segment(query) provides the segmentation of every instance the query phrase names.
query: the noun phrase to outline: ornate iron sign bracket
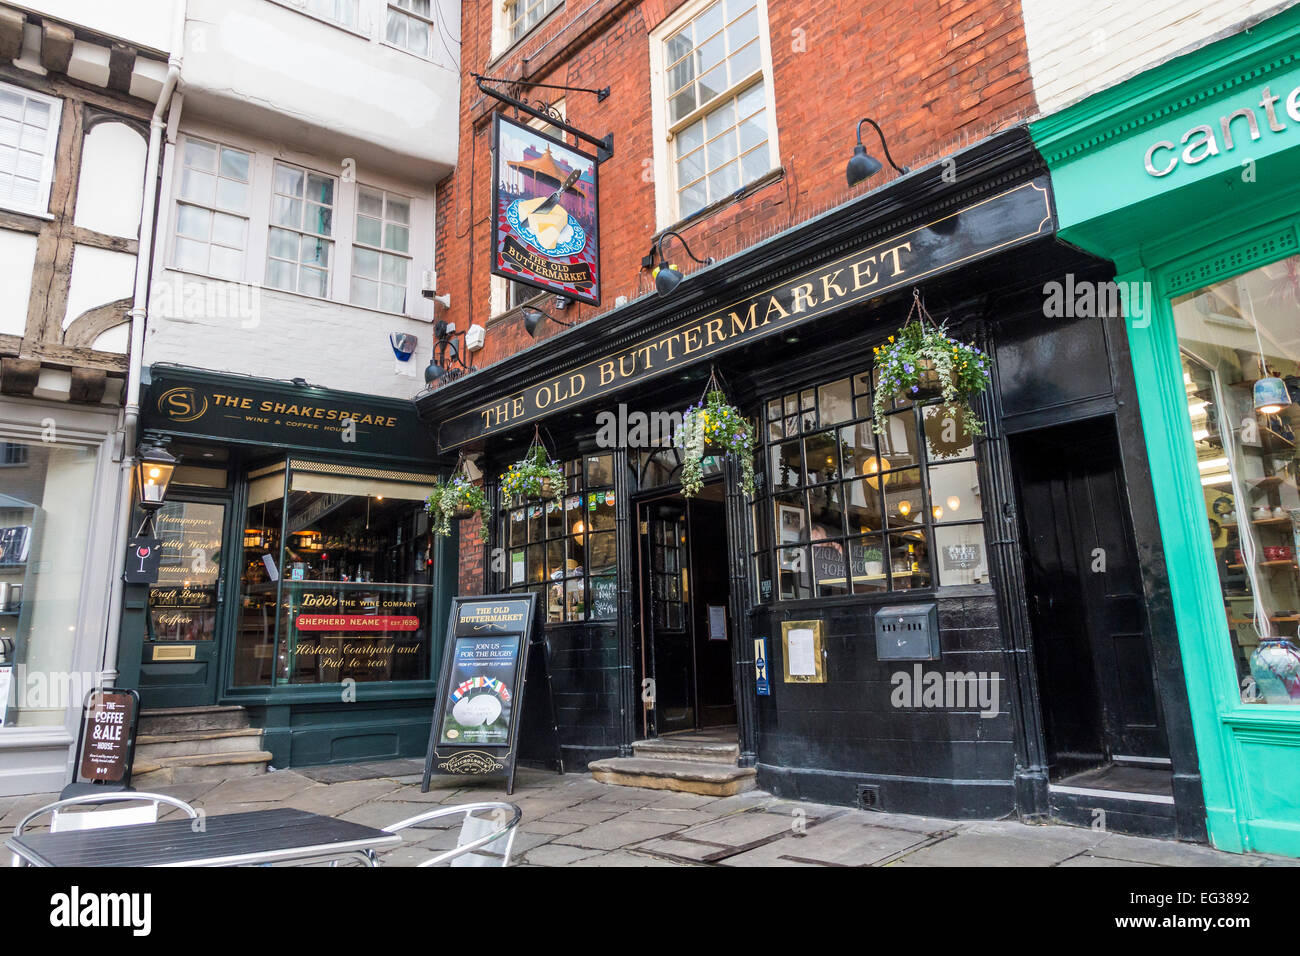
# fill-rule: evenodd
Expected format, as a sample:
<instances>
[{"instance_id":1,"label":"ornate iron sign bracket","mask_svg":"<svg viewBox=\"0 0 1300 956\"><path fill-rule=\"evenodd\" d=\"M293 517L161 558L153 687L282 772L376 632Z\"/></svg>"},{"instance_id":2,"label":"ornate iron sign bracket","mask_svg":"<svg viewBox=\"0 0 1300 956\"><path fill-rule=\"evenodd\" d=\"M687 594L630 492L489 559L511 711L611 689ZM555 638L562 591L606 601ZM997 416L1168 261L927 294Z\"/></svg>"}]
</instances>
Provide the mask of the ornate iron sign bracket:
<instances>
[{"instance_id":1,"label":"ornate iron sign bracket","mask_svg":"<svg viewBox=\"0 0 1300 956\"><path fill-rule=\"evenodd\" d=\"M480 91L536 119L558 128L595 147L597 163L602 162L613 157L613 133L598 138L568 124L556 115L555 111L539 100L536 106L484 84L503 84L589 93L595 94L600 102L610 95L609 87L597 89L562 86L489 77L474 73L473 77Z\"/></svg>"}]
</instances>

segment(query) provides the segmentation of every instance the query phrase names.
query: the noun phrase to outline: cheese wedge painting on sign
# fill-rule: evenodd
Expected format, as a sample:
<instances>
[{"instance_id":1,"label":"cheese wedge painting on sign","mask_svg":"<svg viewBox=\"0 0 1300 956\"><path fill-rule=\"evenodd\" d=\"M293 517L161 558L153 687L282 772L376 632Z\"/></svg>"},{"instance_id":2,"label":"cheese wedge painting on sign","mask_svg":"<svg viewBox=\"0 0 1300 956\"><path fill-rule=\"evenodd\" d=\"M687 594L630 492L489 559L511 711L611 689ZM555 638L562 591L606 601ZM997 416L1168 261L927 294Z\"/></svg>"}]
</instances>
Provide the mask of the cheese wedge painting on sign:
<instances>
[{"instance_id":1,"label":"cheese wedge painting on sign","mask_svg":"<svg viewBox=\"0 0 1300 956\"><path fill-rule=\"evenodd\" d=\"M562 141L497 113L494 122L493 192L495 207L492 274L589 304L599 304L599 281L597 177L596 159L567 145Z\"/></svg>"}]
</instances>

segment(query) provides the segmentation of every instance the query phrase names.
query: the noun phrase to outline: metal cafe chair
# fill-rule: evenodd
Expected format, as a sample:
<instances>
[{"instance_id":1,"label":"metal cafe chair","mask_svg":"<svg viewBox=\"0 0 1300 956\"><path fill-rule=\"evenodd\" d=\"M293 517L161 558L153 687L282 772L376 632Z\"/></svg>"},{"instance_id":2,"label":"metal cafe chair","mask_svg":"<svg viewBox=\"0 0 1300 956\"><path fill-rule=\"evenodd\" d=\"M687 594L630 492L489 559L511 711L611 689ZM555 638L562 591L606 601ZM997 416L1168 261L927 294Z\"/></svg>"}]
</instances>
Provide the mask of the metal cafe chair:
<instances>
[{"instance_id":1,"label":"metal cafe chair","mask_svg":"<svg viewBox=\"0 0 1300 956\"><path fill-rule=\"evenodd\" d=\"M167 804L181 810L192 820L198 818L198 812L189 804L177 798L157 793L123 791L83 795L65 798L43 806L27 814L16 826L13 836L21 836L32 821L48 813L50 817L49 830L53 833L155 823L158 819L160 804ZM81 805L97 806L108 803L129 803L139 803L143 805L91 811L67 812L68 808ZM22 866L22 860L15 853L12 866Z\"/></svg>"},{"instance_id":2,"label":"metal cafe chair","mask_svg":"<svg viewBox=\"0 0 1300 956\"><path fill-rule=\"evenodd\" d=\"M508 867L516 830L522 818L522 811L518 806L505 802L477 802L431 810L383 828L387 832L394 833L434 820L462 816L456 847L446 851L418 864L419 868L444 864L455 867ZM485 852L476 852L494 843L499 844ZM374 851L368 851L374 866ZM498 843L504 839L504 848Z\"/></svg>"}]
</instances>

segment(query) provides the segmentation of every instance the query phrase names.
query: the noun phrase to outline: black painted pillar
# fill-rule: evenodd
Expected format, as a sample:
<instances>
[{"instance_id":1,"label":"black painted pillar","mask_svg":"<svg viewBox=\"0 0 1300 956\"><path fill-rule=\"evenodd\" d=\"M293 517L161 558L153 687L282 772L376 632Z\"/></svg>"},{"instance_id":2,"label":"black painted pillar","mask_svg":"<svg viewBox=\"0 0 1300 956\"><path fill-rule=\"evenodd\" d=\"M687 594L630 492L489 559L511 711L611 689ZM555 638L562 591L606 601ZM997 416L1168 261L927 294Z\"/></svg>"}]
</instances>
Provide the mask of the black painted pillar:
<instances>
[{"instance_id":1,"label":"black painted pillar","mask_svg":"<svg viewBox=\"0 0 1300 956\"><path fill-rule=\"evenodd\" d=\"M754 649L750 613L753 603L748 542L752 540L750 503L739 488L740 468L737 462L728 456L724 469L730 601L729 613L733 622L733 691L738 722L739 766L750 767L757 763L757 721L754 673Z\"/></svg>"},{"instance_id":2,"label":"black painted pillar","mask_svg":"<svg viewBox=\"0 0 1300 956\"><path fill-rule=\"evenodd\" d=\"M640 695L635 683L635 656L638 645L638 617L636 613L636 553L638 528L631 498L633 488L626 447L618 447L613 451L618 606L617 622L618 640L618 697L620 734L619 756L632 755L632 744L637 738L637 717Z\"/></svg>"},{"instance_id":3,"label":"black painted pillar","mask_svg":"<svg viewBox=\"0 0 1300 956\"><path fill-rule=\"evenodd\" d=\"M987 489L986 529L1003 642L1010 710L1013 718L1016 763L1014 780L1018 813L1022 819L1043 819L1049 815L1048 781L1040 705L1025 584L1015 488L1008 445L997 411L999 403L993 399L999 390L996 336L984 335L985 347L991 358L993 385L982 397L979 410L987 425L985 438L980 447L981 486Z\"/></svg>"}]
</instances>

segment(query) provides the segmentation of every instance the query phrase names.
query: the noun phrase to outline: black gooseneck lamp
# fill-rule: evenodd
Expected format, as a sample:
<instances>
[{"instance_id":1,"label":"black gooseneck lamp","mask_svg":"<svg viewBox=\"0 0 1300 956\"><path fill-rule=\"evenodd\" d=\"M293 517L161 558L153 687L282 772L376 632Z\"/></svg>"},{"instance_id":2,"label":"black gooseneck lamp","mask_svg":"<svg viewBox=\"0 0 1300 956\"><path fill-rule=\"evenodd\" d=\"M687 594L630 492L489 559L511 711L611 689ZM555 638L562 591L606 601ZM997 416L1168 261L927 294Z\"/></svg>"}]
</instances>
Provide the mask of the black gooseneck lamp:
<instances>
[{"instance_id":1,"label":"black gooseneck lamp","mask_svg":"<svg viewBox=\"0 0 1300 956\"><path fill-rule=\"evenodd\" d=\"M672 293L681 281L683 277L679 267L665 259L662 249L664 240L670 236L675 237L692 260L702 265L712 265L715 260L711 256L701 259L695 256L681 235L672 231L666 231L660 235L655 244L654 252L658 259L658 264L654 266L653 275L657 293L663 297Z\"/></svg>"},{"instance_id":2,"label":"black gooseneck lamp","mask_svg":"<svg viewBox=\"0 0 1300 956\"><path fill-rule=\"evenodd\" d=\"M876 174L883 168L881 163L868 153L862 141L862 127L864 123L869 124L875 129L879 136L885 156L890 165L901 174L909 172L908 167L901 167L892 160L882 129L875 121L869 118L863 118L858 122L856 132L857 140L852 156L847 164L846 175L848 186L852 187Z\"/></svg>"},{"instance_id":3,"label":"black gooseneck lamp","mask_svg":"<svg viewBox=\"0 0 1300 956\"><path fill-rule=\"evenodd\" d=\"M531 338L536 338L538 329L542 322L547 319L565 328L573 327L576 323L562 321L543 309L534 307L523 307L521 311L524 319L524 328Z\"/></svg>"},{"instance_id":4,"label":"black gooseneck lamp","mask_svg":"<svg viewBox=\"0 0 1300 956\"><path fill-rule=\"evenodd\" d=\"M462 356L459 345L453 339L446 320L438 320L434 326L434 336L435 340L429 365L425 369L424 376L427 387L442 381L451 381L468 371L471 367Z\"/></svg>"}]
</instances>

